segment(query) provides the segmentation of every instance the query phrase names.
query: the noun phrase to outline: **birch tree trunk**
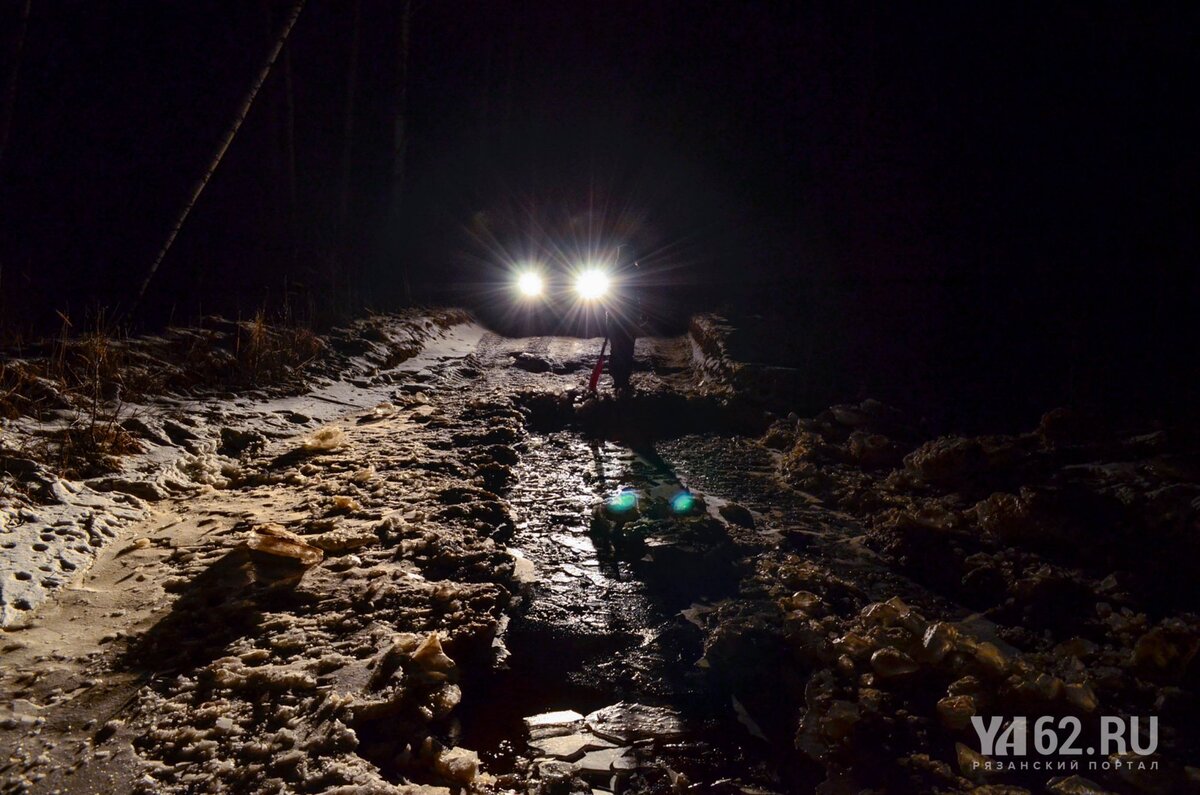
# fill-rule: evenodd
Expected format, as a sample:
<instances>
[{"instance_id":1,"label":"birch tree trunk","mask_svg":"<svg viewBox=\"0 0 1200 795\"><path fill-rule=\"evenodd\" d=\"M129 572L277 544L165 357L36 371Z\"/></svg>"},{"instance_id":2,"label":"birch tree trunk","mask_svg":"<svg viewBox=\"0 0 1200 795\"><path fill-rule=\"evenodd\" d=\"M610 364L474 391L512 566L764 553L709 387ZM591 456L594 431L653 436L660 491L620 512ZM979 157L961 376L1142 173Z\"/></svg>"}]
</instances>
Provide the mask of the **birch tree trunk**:
<instances>
[{"instance_id":1,"label":"birch tree trunk","mask_svg":"<svg viewBox=\"0 0 1200 795\"><path fill-rule=\"evenodd\" d=\"M190 191L189 196L140 286L130 309L130 314L138 308L152 280L170 249L196 202L211 179L237 134L289 36L304 6L305 0L296 0L265 62L238 109L237 113L218 146L206 169Z\"/></svg>"}]
</instances>

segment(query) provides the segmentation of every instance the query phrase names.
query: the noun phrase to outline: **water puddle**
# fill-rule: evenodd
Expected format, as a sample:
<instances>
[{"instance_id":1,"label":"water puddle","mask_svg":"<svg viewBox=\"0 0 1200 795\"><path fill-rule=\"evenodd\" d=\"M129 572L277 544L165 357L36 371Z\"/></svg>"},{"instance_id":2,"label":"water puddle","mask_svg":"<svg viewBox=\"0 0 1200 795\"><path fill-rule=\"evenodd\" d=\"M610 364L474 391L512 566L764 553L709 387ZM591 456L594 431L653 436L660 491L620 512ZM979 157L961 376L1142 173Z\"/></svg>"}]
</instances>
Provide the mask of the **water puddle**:
<instances>
[{"instance_id":1,"label":"water puddle","mask_svg":"<svg viewBox=\"0 0 1200 795\"><path fill-rule=\"evenodd\" d=\"M537 569L527 606L508 629L509 668L468 684L461 714L465 745L478 750L491 772L504 773L519 767L521 757L548 760L534 763L545 776L564 756L606 790L654 756L672 755L672 766L724 766L745 753L740 741L756 742L739 727L729 725L737 719L726 699L713 693L696 664L702 654L700 630L682 614L703 597L718 597L736 582L704 574L681 590L669 586L691 564L676 565L669 556L664 566L650 537L633 557L593 526L595 508L623 493L635 494L643 507L692 504L671 501L686 490L668 463L651 449L635 452L623 444L589 440L574 432L562 430L530 436L510 497L519 525L510 545ZM624 716L657 713L673 730L626 741L592 725L563 727L551 738L530 727L526 720L546 713L607 714L615 712Z\"/></svg>"}]
</instances>

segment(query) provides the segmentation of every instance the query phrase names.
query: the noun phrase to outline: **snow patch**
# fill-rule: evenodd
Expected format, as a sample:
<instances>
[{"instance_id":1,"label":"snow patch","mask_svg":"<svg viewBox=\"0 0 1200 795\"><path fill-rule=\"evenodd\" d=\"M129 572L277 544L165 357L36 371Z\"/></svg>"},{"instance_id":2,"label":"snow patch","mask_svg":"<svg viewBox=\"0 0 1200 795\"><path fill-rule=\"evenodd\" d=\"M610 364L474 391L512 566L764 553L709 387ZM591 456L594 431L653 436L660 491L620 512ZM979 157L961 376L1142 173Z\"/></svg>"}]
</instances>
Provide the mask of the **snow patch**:
<instances>
[{"instance_id":1,"label":"snow patch","mask_svg":"<svg viewBox=\"0 0 1200 795\"><path fill-rule=\"evenodd\" d=\"M238 462L221 454L222 433L265 433L268 437L287 438L310 432L300 444L305 453L325 453L343 448L350 442L341 427L330 426L311 432L312 423L330 422L351 410L386 405L395 391L390 381L363 381L363 375L378 372L379 364L368 356L351 357L340 380L316 380L311 391L299 396L270 397L261 393L248 399L228 394L202 399L165 395L129 407L137 421L131 428L143 444L144 452L124 458L122 472L85 482L64 480L39 467L35 473L45 492L42 505L20 494L0 488L0 628L18 627L32 618L33 612L53 594L86 571L101 551L130 528L151 516L147 503L206 489L225 490L244 477ZM442 328L429 318L388 318L387 332L419 351L393 369L402 372L413 372L469 355L486 332L473 322ZM32 436L47 426L21 420L4 422L5 437ZM375 474L368 468L355 474L354 482L369 483Z\"/></svg>"}]
</instances>

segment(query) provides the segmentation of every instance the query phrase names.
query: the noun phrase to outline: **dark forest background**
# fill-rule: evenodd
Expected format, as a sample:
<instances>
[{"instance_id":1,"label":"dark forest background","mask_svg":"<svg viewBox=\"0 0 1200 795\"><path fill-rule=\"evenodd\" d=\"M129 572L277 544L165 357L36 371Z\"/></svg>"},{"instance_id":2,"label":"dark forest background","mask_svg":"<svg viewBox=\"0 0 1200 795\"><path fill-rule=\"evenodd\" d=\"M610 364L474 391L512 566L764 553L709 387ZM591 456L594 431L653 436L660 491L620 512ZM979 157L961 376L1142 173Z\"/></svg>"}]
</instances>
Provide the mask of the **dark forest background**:
<instances>
[{"instance_id":1,"label":"dark forest background","mask_svg":"<svg viewBox=\"0 0 1200 795\"><path fill-rule=\"evenodd\" d=\"M695 311L717 307L790 317L788 354L764 348L762 359L800 357L827 400L870 394L956 416L1026 419L1052 404L1071 402L1163 415L1192 411L1197 386L1197 85L1200 9L1162 4L549 2L340 2L309 0L272 75L129 324L142 329L216 312L244 316L264 306L315 322L358 306L386 309L409 301L460 301L466 287L500 273L501 244L530 214L559 219L584 213L620 229L635 227L644 256L670 278ZM77 319L102 307L122 316L196 178L204 169L286 16L289 2L33 2L23 43L9 139L0 164L0 311L9 333L57 327L59 311ZM398 208L392 194L399 41L405 9L410 15L403 192ZM14 63L23 0L0 3L5 78ZM294 144L294 194L286 147L289 114Z\"/></svg>"}]
</instances>

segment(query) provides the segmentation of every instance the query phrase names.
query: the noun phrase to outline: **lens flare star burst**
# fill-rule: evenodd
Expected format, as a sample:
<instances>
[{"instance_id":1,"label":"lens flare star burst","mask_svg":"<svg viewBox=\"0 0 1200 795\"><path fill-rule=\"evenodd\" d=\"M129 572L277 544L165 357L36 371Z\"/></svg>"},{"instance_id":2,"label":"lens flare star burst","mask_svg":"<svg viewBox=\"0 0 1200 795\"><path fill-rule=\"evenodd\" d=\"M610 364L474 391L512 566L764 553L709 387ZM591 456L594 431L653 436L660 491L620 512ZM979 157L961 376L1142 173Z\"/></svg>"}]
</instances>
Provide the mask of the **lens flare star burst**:
<instances>
[{"instance_id":1,"label":"lens flare star burst","mask_svg":"<svg viewBox=\"0 0 1200 795\"><path fill-rule=\"evenodd\" d=\"M601 270L593 266L584 270L575 279L575 289L579 296L585 300L596 300L602 298L609 290L609 277Z\"/></svg>"},{"instance_id":2,"label":"lens flare star burst","mask_svg":"<svg viewBox=\"0 0 1200 795\"><path fill-rule=\"evenodd\" d=\"M526 297L538 297L543 293L544 283L542 276L536 272L532 271L527 271L520 274L517 281L517 286L520 294Z\"/></svg>"}]
</instances>

